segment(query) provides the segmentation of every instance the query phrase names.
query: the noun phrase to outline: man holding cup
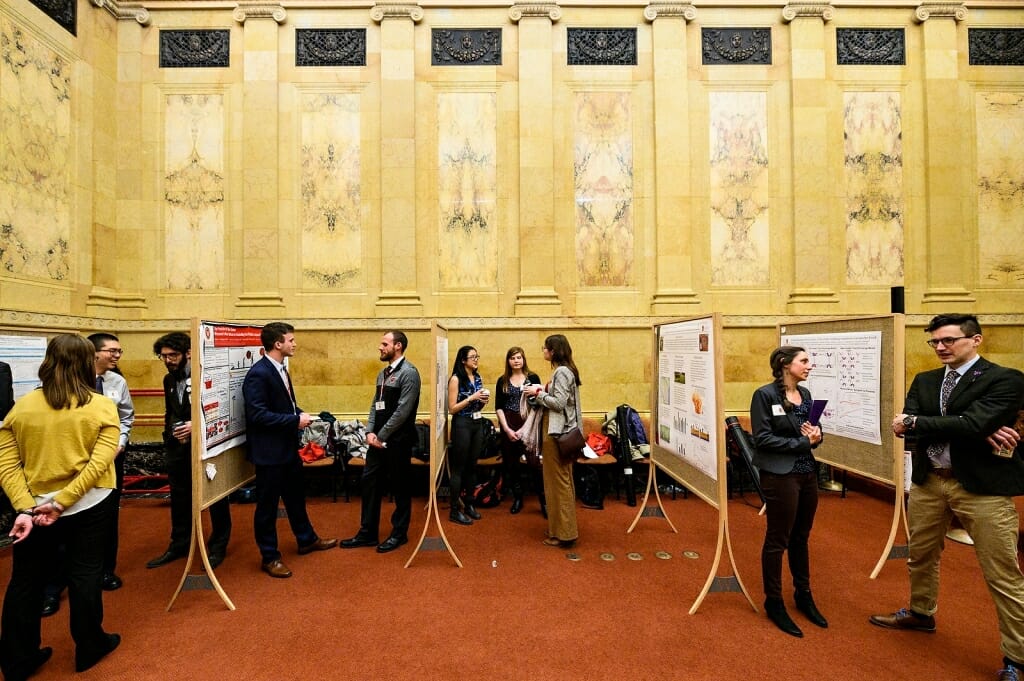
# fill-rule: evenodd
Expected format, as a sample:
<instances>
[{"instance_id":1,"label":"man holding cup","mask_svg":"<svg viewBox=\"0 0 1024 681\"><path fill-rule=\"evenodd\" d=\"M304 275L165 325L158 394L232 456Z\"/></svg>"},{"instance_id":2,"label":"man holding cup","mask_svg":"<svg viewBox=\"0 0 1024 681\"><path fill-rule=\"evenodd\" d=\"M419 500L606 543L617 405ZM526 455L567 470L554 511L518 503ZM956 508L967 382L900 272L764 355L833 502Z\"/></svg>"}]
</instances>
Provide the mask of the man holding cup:
<instances>
[{"instance_id":1,"label":"man holding cup","mask_svg":"<svg viewBox=\"0 0 1024 681\"><path fill-rule=\"evenodd\" d=\"M166 552L146 563L146 568L156 568L189 555L192 525L192 512L191 391L190 338L186 333L175 332L163 336L154 343L153 352L163 363L168 372L163 381L165 397L165 427L163 435L171 505L171 538ZM231 532L231 519L229 501L226 497L209 506L212 530L208 545L208 556L211 567L216 568L224 559Z\"/></svg>"}]
</instances>

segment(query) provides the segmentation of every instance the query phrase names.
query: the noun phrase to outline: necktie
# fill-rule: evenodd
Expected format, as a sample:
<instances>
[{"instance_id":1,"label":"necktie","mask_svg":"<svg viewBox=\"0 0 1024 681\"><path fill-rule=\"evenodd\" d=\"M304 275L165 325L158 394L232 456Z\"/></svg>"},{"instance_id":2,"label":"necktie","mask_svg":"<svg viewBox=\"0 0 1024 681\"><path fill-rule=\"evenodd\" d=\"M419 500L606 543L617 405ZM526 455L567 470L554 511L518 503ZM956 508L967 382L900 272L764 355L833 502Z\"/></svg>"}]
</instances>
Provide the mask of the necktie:
<instances>
[{"instance_id":1,"label":"necktie","mask_svg":"<svg viewBox=\"0 0 1024 681\"><path fill-rule=\"evenodd\" d=\"M95 379L95 389L98 394L103 394L103 385L104 383L102 375L97 375Z\"/></svg>"},{"instance_id":2,"label":"necktie","mask_svg":"<svg viewBox=\"0 0 1024 681\"><path fill-rule=\"evenodd\" d=\"M940 389L940 413L946 416L947 402L957 382L959 375L957 371L949 371L945 376ZM948 442L938 442L928 445L927 452L930 460L939 467L948 467L949 463L944 455Z\"/></svg>"}]
</instances>

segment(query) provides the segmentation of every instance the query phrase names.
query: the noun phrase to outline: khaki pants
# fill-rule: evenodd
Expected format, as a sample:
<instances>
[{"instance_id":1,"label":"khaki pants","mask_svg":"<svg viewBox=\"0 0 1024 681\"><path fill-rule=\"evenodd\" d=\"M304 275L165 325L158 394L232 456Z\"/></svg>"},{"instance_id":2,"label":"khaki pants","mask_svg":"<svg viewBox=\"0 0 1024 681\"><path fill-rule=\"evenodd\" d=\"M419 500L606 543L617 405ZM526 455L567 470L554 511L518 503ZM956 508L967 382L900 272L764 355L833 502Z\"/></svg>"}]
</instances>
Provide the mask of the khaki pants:
<instances>
[{"instance_id":1,"label":"khaki pants","mask_svg":"<svg viewBox=\"0 0 1024 681\"><path fill-rule=\"evenodd\" d=\"M553 438L546 434L547 420L545 416L542 454L543 484L545 493L548 515L548 536L563 540L574 540L578 538L575 491L573 480L573 464L560 464L557 446Z\"/></svg>"},{"instance_id":2,"label":"khaki pants","mask_svg":"<svg viewBox=\"0 0 1024 681\"><path fill-rule=\"evenodd\" d=\"M974 548L987 585L996 607L1001 637L1001 649L1005 656L1016 662L1024 662L1024 579L1017 560L1017 547L1019 520L1012 497L971 494L964 490L955 479L944 479L930 473L924 485L913 485L909 496L908 525L910 533L908 566L911 586L911 609L925 616L936 613L939 584L939 563L946 532L953 514L957 515L975 543Z\"/></svg>"}]
</instances>

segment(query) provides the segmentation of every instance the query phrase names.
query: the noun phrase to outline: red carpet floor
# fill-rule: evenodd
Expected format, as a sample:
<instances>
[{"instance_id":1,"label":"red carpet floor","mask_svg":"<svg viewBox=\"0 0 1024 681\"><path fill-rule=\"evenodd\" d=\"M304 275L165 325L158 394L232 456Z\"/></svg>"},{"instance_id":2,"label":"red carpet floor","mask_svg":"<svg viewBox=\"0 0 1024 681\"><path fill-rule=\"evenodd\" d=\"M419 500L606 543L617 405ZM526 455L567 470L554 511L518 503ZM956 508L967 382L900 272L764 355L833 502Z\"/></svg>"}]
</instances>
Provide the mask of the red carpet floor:
<instances>
[{"instance_id":1,"label":"red carpet floor","mask_svg":"<svg viewBox=\"0 0 1024 681\"><path fill-rule=\"evenodd\" d=\"M123 634L122 646L90 672L74 676L66 597L58 614L43 621L43 639L55 654L34 679L277 681L323 679L623 680L628 679L992 679L1001 662L995 613L970 546L946 546L937 634L892 632L869 625L868 615L907 605L908 591L905 563L890 560L876 581L868 577L884 546L892 510L883 501L855 494L845 499L823 492L812 541L812 574L817 603L830 622L829 630L816 629L791 608L806 637L796 640L777 630L738 593L709 593L696 615L687 614L704 584L714 557L717 521L714 510L696 498L664 502L680 534L674 534L662 518L643 518L631 535L625 532L637 510L611 498L603 511L580 510L581 539L575 563L563 551L540 544L546 525L532 496L521 515L510 516L507 501L471 527L444 526L465 568L457 569L445 551L422 551L409 569L403 568L424 525L423 499L415 499L412 543L386 556L371 549L335 550L299 557L285 520L279 524L284 560L294 571L292 579L274 580L261 572L251 530L252 505L233 506L234 532L227 559L216 574L238 610L228 611L213 591L183 591L170 612L164 612L181 576L183 561L150 571L143 564L165 549L170 510L165 500L123 500L120 571L125 587L106 596L106 629ZM761 611L759 556L764 520L740 500L729 504L732 541L739 575ZM348 537L356 532L360 503L310 499L310 513L321 537ZM10 550L0 553L0 577L5 585L10 571ZM728 574L726 553L720 574Z\"/></svg>"}]
</instances>

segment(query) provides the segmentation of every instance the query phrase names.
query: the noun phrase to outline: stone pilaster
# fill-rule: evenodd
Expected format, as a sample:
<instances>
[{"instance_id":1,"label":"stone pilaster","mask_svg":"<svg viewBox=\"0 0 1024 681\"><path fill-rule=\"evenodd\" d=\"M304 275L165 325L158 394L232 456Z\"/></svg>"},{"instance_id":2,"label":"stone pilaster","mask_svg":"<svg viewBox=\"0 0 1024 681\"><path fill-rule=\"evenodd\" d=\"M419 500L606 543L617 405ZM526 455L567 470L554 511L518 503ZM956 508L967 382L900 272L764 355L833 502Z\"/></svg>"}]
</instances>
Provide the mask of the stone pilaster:
<instances>
[{"instance_id":1,"label":"stone pilaster","mask_svg":"<svg viewBox=\"0 0 1024 681\"><path fill-rule=\"evenodd\" d=\"M945 308L952 305L974 303L975 297L968 288L976 252L974 239L963 239L971 223L962 200L964 158L968 156L964 138L966 117L950 115L949 110L960 102L958 60L957 22L967 20L967 9L963 5L950 3L924 3L915 10L915 19L922 24L925 161L927 253L917 250L918 257L927 255L923 304Z\"/></svg>"},{"instance_id":2,"label":"stone pilaster","mask_svg":"<svg viewBox=\"0 0 1024 681\"><path fill-rule=\"evenodd\" d=\"M687 47L686 24L696 18L697 11L690 3L657 1L647 4L643 16L652 23L654 135L656 242L655 270L656 288L651 301L651 314L666 315L681 314L690 306L700 302L693 288L693 231L690 162L691 147L689 135L690 124L688 88L679 86L687 73Z\"/></svg>"},{"instance_id":3,"label":"stone pilaster","mask_svg":"<svg viewBox=\"0 0 1024 681\"><path fill-rule=\"evenodd\" d=\"M832 310L839 301L833 287L840 274L832 271L830 265L828 197L832 195L827 185L831 176L825 152L829 145L825 37L824 23L833 18L833 8L825 2L791 2L783 9L782 16L789 24L791 47L791 77L793 192L793 285L787 303L790 312L823 312Z\"/></svg>"},{"instance_id":4,"label":"stone pilaster","mask_svg":"<svg viewBox=\"0 0 1024 681\"><path fill-rule=\"evenodd\" d=\"M380 97L381 173L380 180L381 216L380 293L375 303L377 317L422 315L422 303L418 290L416 248L416 139L415 23L422 19L424 10L416 4L378 3L371 9L370 17L380 24Z\"/></svg>"},{"instance_id":5,"label":"stone pilaster","mask_svg":"<svg viewBox=\"0 0 1024 681\"><path fill-rule=\"evenodd\" d=\"M561 17L561 10L556 3L515 3L509 11L510 18L518 24L519 48L519 173L519 237L522 253L527 255L520 260L520 289L515 302L515 314L526 316L559 316L562 312L562 303L555 289L554 171L553 66L553 23ZM574 259L570 258L571 265L575 266Z\"/></svg>"},{"instance_id":6,"label":"stone pilaster","mask_svg":"<svg viewBox=\"0 0 1024 681\"><path fill-rule=\"evenodd\" d=\"M274 316L284 311L281 282L298 267L298 241L281 234L278 204L280 192L278 132L279 128L278 45L279 25L287 19L284 7L271 3L250 2L239 4L233 12L233 18L243 25L243 112L241 147L242 167L241 225L228 221L233 235L229 257L232 272L241 272L241 282L231 281L232 290L241 290L235 305L241 316Z\"/></svg>"}]
</instances>

